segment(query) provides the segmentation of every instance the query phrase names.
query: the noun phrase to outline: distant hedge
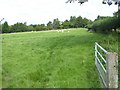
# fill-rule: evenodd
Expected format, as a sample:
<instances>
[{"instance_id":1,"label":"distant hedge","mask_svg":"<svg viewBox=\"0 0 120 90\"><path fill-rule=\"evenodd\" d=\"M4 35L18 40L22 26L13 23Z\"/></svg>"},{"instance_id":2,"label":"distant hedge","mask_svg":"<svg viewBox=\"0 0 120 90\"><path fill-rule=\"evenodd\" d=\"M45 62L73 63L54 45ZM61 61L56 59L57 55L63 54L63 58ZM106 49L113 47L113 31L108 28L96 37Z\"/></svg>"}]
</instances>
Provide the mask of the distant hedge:
<instances>
[{"instance_id":1,"label":"distant hedge","mask_svg":"<svg viewBox=\"0 0 120 90\"><path fill-rule=\"evenodd\" d=\"M102 33L106 32L104 33L108 32L112 32L114 30L115 32L117 28L120 28L120 18L116 17L109 17L107 18L101 19L94 21L90 26L89 24L88 29L91 29L92 31L99 32L104 32Z\"/></svg>"}]
</instances>

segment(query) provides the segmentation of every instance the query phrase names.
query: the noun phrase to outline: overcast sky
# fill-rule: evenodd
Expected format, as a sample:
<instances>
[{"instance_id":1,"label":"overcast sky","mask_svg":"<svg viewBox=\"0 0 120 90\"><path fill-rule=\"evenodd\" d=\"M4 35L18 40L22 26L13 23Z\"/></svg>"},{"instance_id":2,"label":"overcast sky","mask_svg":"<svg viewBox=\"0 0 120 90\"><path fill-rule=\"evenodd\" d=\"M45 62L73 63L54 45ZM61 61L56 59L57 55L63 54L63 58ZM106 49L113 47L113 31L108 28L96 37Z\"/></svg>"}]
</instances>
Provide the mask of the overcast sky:
<instances>
[{"instance_id":1,"label":"overcast sky","mask_svg":"<svg viewBox=\"0 0 120 90\"><path fill-rule=\"evenodd\" d=\"M115 5L114 4L110 6L102 4L102 0L90 0L87 2L81 5L76 2L77 3L67 3L69 4L64 3L68 0L0 0L0 18L1 20L4 16L5 20L3 21L7 21L9 25L15 24L17 22L27 22L28 26L30 24L40 24L45 23L45 24L49 21L53 21L53 19L58 18L59 18L60 21L63 21L70 18L70 16L80 16L85 17L89 19L94 20L98 15L105 16L112 16L114 12L116 12L118 9L119 8Z\"/></svg>"}]
</instances>

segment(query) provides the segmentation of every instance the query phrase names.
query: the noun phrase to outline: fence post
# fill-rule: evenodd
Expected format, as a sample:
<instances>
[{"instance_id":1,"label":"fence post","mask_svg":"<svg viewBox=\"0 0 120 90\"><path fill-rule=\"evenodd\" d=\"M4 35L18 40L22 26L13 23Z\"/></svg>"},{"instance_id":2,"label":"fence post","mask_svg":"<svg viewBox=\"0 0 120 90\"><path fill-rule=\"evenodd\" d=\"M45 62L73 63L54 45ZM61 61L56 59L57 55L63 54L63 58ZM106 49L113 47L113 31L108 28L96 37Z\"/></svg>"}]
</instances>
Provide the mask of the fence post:
<instances>
[{"instance_id":1,"label":"fence post","mask_svg":"<svg viewBox=\"0 0 120 90\"><path fill-rule=\"evenodd\" d=\"M107 78L107 88L118 88L118 66L117 68L118 64L118 57L117 53L113 52L115 53L109 52L107 52L106 55L106 59L107 63L106 64Z\"/></svg>"}]
</instances>

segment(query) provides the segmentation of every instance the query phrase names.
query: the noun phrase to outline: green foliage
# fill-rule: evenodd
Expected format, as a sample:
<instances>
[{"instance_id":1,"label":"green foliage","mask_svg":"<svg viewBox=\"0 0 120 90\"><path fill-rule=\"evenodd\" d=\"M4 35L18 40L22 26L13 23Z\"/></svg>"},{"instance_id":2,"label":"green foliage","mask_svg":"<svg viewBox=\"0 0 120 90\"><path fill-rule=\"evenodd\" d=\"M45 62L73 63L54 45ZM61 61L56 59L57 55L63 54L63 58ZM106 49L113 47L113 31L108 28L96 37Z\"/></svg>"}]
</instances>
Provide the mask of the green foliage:
<instances>
[{"instance_id":1,"label":"green foliage","mask_svg":"<svg viewBox=\"0 0 120 90\"><path fill-rule=\"evenodd\" d=\"M66 21L62 22L62 25L64 29L66 29L70 27L70 22L68 20L64 20Z\"/></svg>"},{"instance_id":2,"label":"green foliage","mask_svg":"<svg viewBox=\"0 0 120 90\"><path fill-rule=\"evenodd\" d=\"M58 18L53 20L53 22L50 21L46 24L48 25L42 24L38 24L32 25L34 24L28 25L25 24L27 23L19 23L19 22L13 25L9 26L8 26L6 22L3 28L3 33L7 33L20 32L34 31L38 31L51 30L62 29L73 28L77 28L84 27L91 22L91 21L86 18L82 18L81 16L78 17L72 16L71 15L70 20L66 20L62 22L61 21L60 22Z\"/></svg>"},{"instance_id":3,"label":"green foliage","mask_svg":"<svg viewBox=\"0 0 120 90\"><path fill-rule=\"evenodd\" d=\"M60 27L60 22L58 18L56 19L54 19L53 22L53 29L59 29Z\"/></svg>"},{"instance_id":4,"label":"green foliage","mask_svg":"<svg viewBox=\"0 0 120 90\"><path fill-rule=\"evenodd\" d=\"M83 20L81 16L80 16L76 18L76 27L84 27L83 24Z\"/></svg>"},{"instance_id":5,"label":"green foliage","mask_svg":"<svg viewBox=\"0 0 120 90\"><path fill-rule=\"evenodd\" d=\"M6 20L2 26L2 33L9 33L10 31L9 26L7 22Z\"/></svg>"},{"instance_id":6,"label":"green foliage","mask_svg":"<svg viewBox=\"0 0 120 90\"><path fill-rule=\"evenodd\" d=\"M53 25L51 21L50 20L47 24L48 30L52 30L53 29Z\"/></svg>"},{"instance_id":7,"label":"green foliage","mask_svg":"<svg viewBox=\"0 0 120 90\"><path fill-rule=\"evenodd\" d=\"M39 25L38 24L35 28L36 31L40 31L47 30L49 29L43 24Z\"/></svg>"},{"instance_id":8,"label":"green foliage","mask_svg":"<svg viewBox=\"0 0 120 90\"><path fill-rule=\"evenodd\" d=\"M34 27L32 26L27 26L27 31L34 31Z\"/></svg>"},{"instance_id":9,"label":"green foliage","mask_svg":"<svg viewBox=\"0 0 120 90\"><path fill-rule=\"evenodd\" d=\"M83 17L79 16L76 18L75 16L71 16L70 19L69 23L70 21L70 28L78 28L82 27L83 28L91 22L90 20L86 18L81 18Z\"/></svg>"},{"instance_id":10,"label":"green foliage","mask_svg":"<svg viewBox=\"0 0 120 90\"><path fill-rule=\"evenodd\" d=\"M104 32L102 33L110 32L114 29L115 32L116 30L116 29L120 27L120 18L116 17L106 17L108 18L104 18L96 20L90 25L89 26L88 28L92 28L93 31L98 32Z\"/></svg>"},{"instance_id":11,"label":"green foliage","mask_svg":"<svg viewBox=\"0 0 120 90\"><path fill-rule=\"evenodd\" d=\"M96 19L93 21L96 21L101 19L112 18L109 16L102 16L98 15Z\"/></svg>"},{"instance_id":12,"label":"green foliage","mask_svg":"<svg viewBox=\"0 0 120 90\"><path fill-rule=\"evenodd\" d=\"M120 10L116 11L118 12L116 12L112 14L116 17L119 17L120 19Z\"/></svg>"},{"instance_id":13,"label":"green foliage","mask_svg":"<svg viewBox=\"0 0 120 90\"><path fill-rule=\"evenodd\" d=\"M75 16L71 16L70 19L70 28L75 28L76 21L76 17Z\"/></svg>"},{"instance_id":14,"label":"green foliage","mask_svg":"<svg viewBox=\"0 0 120 90\"><path fill-rule=\"evenodd\" d=\"M12 24L10 31L11 32L23 32L27 31L27 27L25 22L24 24L22 23L17 23L13 25Z\"/></svg>"}]
</instances>

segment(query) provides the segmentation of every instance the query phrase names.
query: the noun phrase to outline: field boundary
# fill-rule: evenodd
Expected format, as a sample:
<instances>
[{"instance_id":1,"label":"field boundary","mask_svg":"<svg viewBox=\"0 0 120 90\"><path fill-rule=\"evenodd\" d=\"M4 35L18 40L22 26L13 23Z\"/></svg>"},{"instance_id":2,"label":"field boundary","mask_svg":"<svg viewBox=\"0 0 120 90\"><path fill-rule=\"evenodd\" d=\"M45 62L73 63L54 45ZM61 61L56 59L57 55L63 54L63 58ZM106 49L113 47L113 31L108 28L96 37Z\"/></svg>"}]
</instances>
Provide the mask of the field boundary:
<instances>
[{"instance_id":1,"label":"field boundary","mask_svg":"<svg viewBox=\"0 0 120 90\"><path fill-rule=\"evenodd\" d=\"M98 71L98 73L100 77L103 84L104 88L118 88L118 56L116 52L109 52L107 51L96 42L95 43L95 65ZM104 56L101 54L99 50L101 50L104 54L106 57L102 57Z\"/></svg>"}]
</instances>

